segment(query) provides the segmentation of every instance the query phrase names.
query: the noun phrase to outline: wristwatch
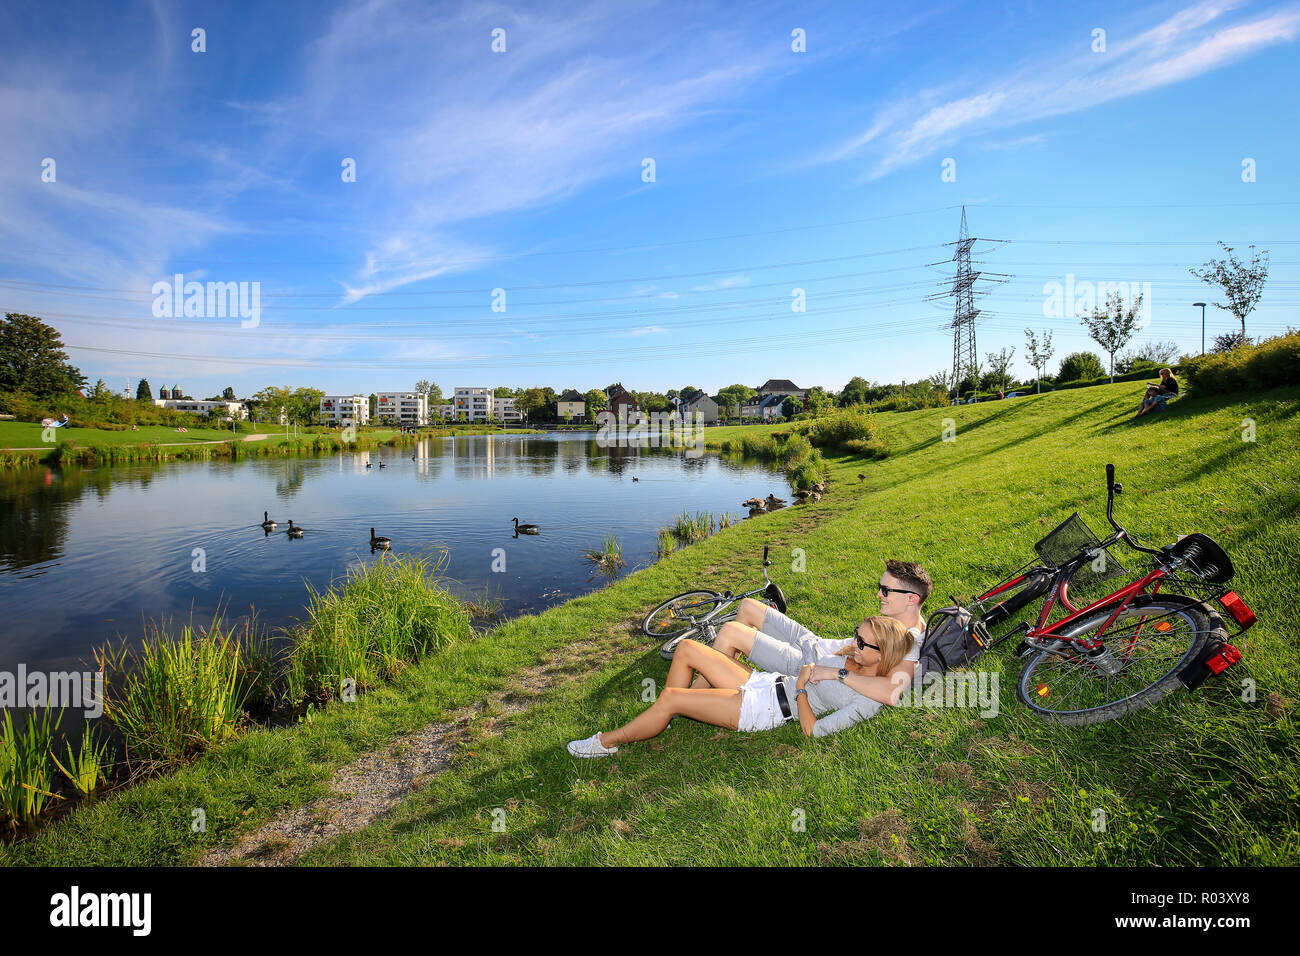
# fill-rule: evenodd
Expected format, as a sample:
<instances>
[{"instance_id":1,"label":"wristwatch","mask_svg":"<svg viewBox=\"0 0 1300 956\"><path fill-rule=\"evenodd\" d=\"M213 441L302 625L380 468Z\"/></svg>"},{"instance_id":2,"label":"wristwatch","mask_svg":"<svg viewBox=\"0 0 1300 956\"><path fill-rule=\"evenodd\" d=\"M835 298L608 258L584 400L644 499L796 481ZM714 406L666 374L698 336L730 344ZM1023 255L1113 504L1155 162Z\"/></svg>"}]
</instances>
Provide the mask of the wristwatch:
<instances>
[{"instance_id":1,"label":"wristwatch","mask_svg":"<svg viewBox=\"0 0 1300 956\"><path fill-rule=\"evenodd\" d=\"M842 684L850 673L847 668L842 667L838 671L838 679Z\"/></svg>"},{"instance_id":2,"label":"wristwatch","mask_svg":"<svg viewBox=\"0 0 1300 956\"><path fill-rule=\"evenodd\" d=\"M807 692L806 688L797 688L795 696L797 701L798 696L802 694L806 696L808 692Z\"/></svg>"}]
</instances>

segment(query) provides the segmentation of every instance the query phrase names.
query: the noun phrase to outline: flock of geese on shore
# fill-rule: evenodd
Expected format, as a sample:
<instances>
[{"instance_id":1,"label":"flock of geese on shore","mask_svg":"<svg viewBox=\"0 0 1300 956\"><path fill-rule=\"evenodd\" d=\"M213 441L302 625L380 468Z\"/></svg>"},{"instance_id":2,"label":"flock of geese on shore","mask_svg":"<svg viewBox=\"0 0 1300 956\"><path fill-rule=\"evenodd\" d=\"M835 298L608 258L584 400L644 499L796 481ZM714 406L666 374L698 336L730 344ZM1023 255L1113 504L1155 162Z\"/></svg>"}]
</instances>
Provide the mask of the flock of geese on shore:
<instances>
[{"instance_id":1,"label":"flock of geese on shore","mask_svg":"<svg viewBox=\"0 0 1300 956\"><path fill-rule=\"evenodd\" d=\"M390 538L376 535L374 526L370 530L370 538L369 543L372 553L377 550L391 550L392 543ZM537 524L521 523L516 516L514 520L514 532L516 537L521 534L530 535L540 534L540 528ZM296 526L290 518L286 532L289 538L298 539L302 538L305 532L302 526ZM269 512L264 511L264 519L260 526L267 535L276 530L278 526L277 522L269 517Z\"/></svg>"},{"instance_id":2,"label":"flock of geese on shore","mask_svg":"<svg viewBox=\"0 0 1300 956\"><path fill-rule=\"evenodd\" d=\"M786 499L779 498L770 493L766 499L756 497L747 500L741 504L749 509L749 517L755 517L759 515L780 509L786 505ZM809 490L801 490L794 492L793 496L798 504L820 501L827 490L827 485L821 482L812 484Z\"/></svg>"}]
</instances>

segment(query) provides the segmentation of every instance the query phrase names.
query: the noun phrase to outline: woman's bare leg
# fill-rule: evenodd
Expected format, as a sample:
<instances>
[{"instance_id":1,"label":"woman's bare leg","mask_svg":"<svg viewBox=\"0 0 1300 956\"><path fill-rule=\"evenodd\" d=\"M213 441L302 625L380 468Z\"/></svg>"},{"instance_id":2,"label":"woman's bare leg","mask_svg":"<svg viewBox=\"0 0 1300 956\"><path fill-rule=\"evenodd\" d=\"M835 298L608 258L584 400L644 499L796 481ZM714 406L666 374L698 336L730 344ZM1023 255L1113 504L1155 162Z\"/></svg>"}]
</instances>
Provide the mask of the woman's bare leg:
<instances>
[{"instance_id":1,"label":"woman's bare leg","mask_svg":"<svg viewBox=\"0 0 1300 956\"><path fill-rule=\"evenodd\" d=\"M678 645L665 682L665 688L687 688L694 672L698 672L712 688L737 689L749 680L754 671L735 661L713 648L688 638Z\"/></svg>"},{"instance_id":2,"label":"woman's bare leg","mask_svg":"<svg viewBox=\"0 0 1300 956\"><path fill-rule=\"evenodd\" d=\"M655 737L662 732L674 716L681 715L709 724L734 730L738 727L742 694L738 689L695 689L667 686L653 705L621 728L598 735L603 746L611 747Z\"/></svg>"},{"instance_id":3,"label":"woman's bare leg","mask_svg":"<svg viewBox=\"0 0 1300 956\"><path fill-rule=\"evenodd\" d=\"M724 624L719 630L712 647L720 653L734 661L739 653L748 656L752 649L756 630L752 627L742 624L737 621L732 621ZM708 687L712 684L702 675L696 678L690 686L695 687Z\"/></svg>"}]
</instances>

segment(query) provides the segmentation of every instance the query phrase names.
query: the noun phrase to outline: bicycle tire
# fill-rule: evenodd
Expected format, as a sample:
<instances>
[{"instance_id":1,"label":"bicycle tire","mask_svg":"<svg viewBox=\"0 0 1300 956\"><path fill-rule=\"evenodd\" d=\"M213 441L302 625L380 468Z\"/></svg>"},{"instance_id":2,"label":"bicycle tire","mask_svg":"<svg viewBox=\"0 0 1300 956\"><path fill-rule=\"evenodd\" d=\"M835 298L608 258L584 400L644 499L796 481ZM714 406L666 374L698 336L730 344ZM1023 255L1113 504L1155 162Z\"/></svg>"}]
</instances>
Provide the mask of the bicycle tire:
<instances>
[{"instance_id":1,"label":"bicycle tire","mask_svg":"<svg viewBox=\"0 0 1300 956\"><path fill-rule=\"evenodd\" d=\"M678 594L668 599L650 611L642 622L642 630L647 636L661 639L666 635L670 637L682 636L696 628L692 625L684 629L672 629L673 618L667 614L661 622L655 622L655 617L677 605L701 603L711 600L715 603L712 607L700 607L692 610L691 617L701 617L717 608L724 600L723 595L716 591L701 589L697 589Z\"/></svg>"},{"instance_id":2,"label":"bicycle tire","mask_svg":"<svg viewBox=\"0 0 1300 956\"><path fill-rule=\"evenodd\" d=\"M698 640L707 645L711 646L714 638L700 634L700 628L692 628L689 632L673 637L662 645L660 649L660 655L664 660L671 661L677 647L683 640L690 639ZM731 611L709 621L714 631L723 624L733 620L737 617L737 611Z\"/></svg>"},{"instance_id":3,"label":"bicycle tire","mask_svg":"<svg viewBox=\"0 0 1300 956\"><path fill-rule=\"evenodd\" d=\"M1122 635L1135 632L1132 625L1126 627L1124 621L1141 617L1143 636L1138 636L1141 653L1132 656L1117 675L1103 676L1091 662L1069 651L1039 650L1026 663L1016 683L1017 698L1041 719L1069 726L1082 726L1113 720L1152 705L1180 686L1179 673L1205 645L1211 624L1201 602L1181 594L1139 595L1119 616L1106 636L1108 649L1122 643ZM1077 637L1103 625L1115 610L1114 603L1096 610L1061 632L1063 636ZM1123 692L1131 684L1143 685L1115 698L1114 691L1118 688ZM1043 706L1050 695L1054 704L1065 704L1067 709ZM1131 667L1135 660L1155 667ZM1146 684L1148 673L1163 672ZM1160 631L1159 621L1168 621L1170 627ZM1160 618L1154 624L1142 622L1153 616ZM1128 674L1127 686L1118 682Z\"/></svg>"}]
</instances>

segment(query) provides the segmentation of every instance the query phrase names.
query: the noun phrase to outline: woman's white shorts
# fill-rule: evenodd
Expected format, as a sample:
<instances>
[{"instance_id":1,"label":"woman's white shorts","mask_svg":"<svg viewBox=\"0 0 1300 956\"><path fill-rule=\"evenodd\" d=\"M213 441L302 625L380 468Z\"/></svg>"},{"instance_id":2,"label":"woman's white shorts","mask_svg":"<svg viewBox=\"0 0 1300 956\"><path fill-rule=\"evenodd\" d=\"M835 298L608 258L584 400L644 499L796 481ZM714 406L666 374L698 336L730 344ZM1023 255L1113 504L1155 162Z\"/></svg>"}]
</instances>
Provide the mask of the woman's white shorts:
<instances>
[{"instance_id":1,"label":"woman's white shorts","mask_svg":"<svg viewBox=\"0 0 1300 956\"><path fill-rule=\"evenodd\" d=\"M741 688L742 699L738 727L739 731L762 731L778 727L788 719L782 713L776 690L776 681L785 680L784 675L757 670ZM793 711L792 689L793 681L787 681L785 685L788 700Z\"/></svg>"}]
</instances>

